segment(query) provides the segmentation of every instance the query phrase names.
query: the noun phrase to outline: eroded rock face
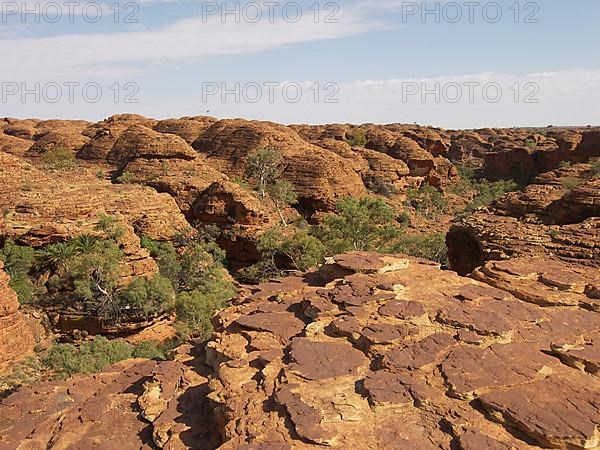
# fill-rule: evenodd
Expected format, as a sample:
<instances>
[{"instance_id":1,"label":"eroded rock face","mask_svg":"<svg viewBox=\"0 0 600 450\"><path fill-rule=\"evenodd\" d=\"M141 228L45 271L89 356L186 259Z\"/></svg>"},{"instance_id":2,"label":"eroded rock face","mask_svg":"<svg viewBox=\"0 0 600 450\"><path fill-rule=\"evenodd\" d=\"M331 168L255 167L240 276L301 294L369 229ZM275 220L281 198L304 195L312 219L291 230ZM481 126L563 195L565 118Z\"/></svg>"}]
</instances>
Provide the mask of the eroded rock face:
<instances>
[{"instance_id":1,"label":"eroded rock face","mask_svg":"<svg viewBox=\"0 0 600 450\"><path fill-rule=\"evenodd\" d=\"M28 327L21 314L17 297L15 293L9 285L9 278L3 269L5 267L0 260L0 373L2 373L11 367L11 365L32 353L34 345L34 339L31 331Z\"/></svg>"},{"instance_id":2,"label":"eroded rock face","mask_svg":"<svg viewBox=\"0 0 600 450\"><path fill-rule=\"evenodd\" d=\"M217 332L205 346L179 348L173 362L128 361L106 369L103 373L22 389L0 403L0 443L9 448L37 445L44 448L59 442L76 447L91 445L99 435L120 436L136 448L298 448L381 448L498 450L548 448L599 449L600 410L597 343L600 335L600 315L590 307L598 292L593 272L583 265L559 269L560 260L535 261L536 266L546 268L545 273L532 272L533 261L518 260L500 267L478 282L414 258L357 253L337 257L320 272L290 277L243 290L243 294L213 318ZM571 299L568 306L558 301L541 306L529 293L536 291L543 297L553 290ZM18 415L27 414L28 421L15 420Z\"/></svg>"},{"instance_id":3,"label":"eroded rock face","mask_svg":"<svg viewBox=\"0 0 600 450\"><path fill-rule=\"evenodd\" d=\"M308 143L290 128L268 122L233 120L223 120L214 124L193 143L193 148L206 156L206 162L216 169L235 177L241 177L245 170L247 157L257 150L266 147L275 148L283 154L282 177L293 183L296 188L300 202L312 211L332 209L337 199L350 195L359 195L366 192L360 175L349 167L344 158L331 151Z\"/></svg>"},{"instance_id":4,"label":"eroded rock face","mask_svg":"<svg viewBox=\"0 0 600 450\"><path fill-rule=\"evenodd\" d=\"M116 185L98 178L93 172L83 168L77 169L77 174L66 177L59 172L52 172L41 170L17 157L4 153L0 153L0 201L5 211L3 236L17 239L21 242L37 247L64 240L91 231L97 223L99 213L117 215L134 228L139 235L146 235L158 240L168 240L179 230L189 229L189 225L170 196L166 194L158 194L152 189L136 185Z\"/></svg>"},{"instance_id":5,"label":"eroded rock face","mask_svg":"<svg viewBox=\"0 0 600 450\"><path fill-rule=\"evenodd\" d=\"M568 262L580 262L600 268L600 211L599 207L600 189L600 179L589 164L579 164L558 169L541 175L521 192L506 194L490 207L481 209L451 228L446 238L452 268L463 275L491 260L502 260L517 256L556 255Z\"/></svg>"},{"instance_id":6,"label":"eroded rock face","mask_svg":"<svg viewBox=\"0 0 600 450\"><path fill-rule=\"evenodd\" d=\"M120 445L130 448L150 449L159 448L171 449L180 448L214 449L220 444L206 396L208 385L205 368L193 356L179 355L175 361L158 362L146 360L131 360L106 368L104 372L93 376L77 376L63 382L48 383L32 388L25 388L0 402L0 448L45 448L49 446L69 448L104 448L108 446Z\"/></svg>"},{"instance_id":7,"label":"eroded rock face","mask_svg":"<svg viewBox=\"0 0 600 450\"><path fill-rule=\"evenodd\" d=\"M11 238L21 244L39 248L49 244L65 241L84 234L98 235L97 227L102 214L114 216L124 232L118 242L124 256L121 283L126 284L136 277L151 277L158 273L158 266L147 251L141 247L140 236L146 236L159 240L171 240L176 233L192 229L169 194L159 194L151 188L138 185L122 185L112 184L107 180L101 180L87 169L79 168L67 178L58 173L42 170L10 154L0 152L0 201L4 213L0 236L0 240ZM122 326L113 327L100 319L70 308L51 309L47 311L53 325L64 331L85 330L91 333L134 332L149 326L147 322L137 323L130 330L125 322Z\"/></svg>"},{"instance_id":8,"label":"eroded rock face","mask_svg":"<svg viewBox=\"0 0 600 450\"><path fill-rule=\"evenodd\" d=\"M291 278L258 286L249 297L241 298L215 318L217 333L208 346L208 359L215 372L210 398L215 402L225 449L248 445L254 448L318 448L319 444L339 448L394 448L529 449L550 445L554 448L598 448L598 359L595 336L600 332L600 316L590 308L595 272L584 266L568 266L580 278L574 279L560 260L515 261L515 267L504 266L505 284L492 277L480 278L484 283L463 278L416 259L358 253L341 256L322 268L321 277ZM524 292L536 292L542 297L553 293L571 298L568 306L559 302L541 305ZM546 276L531 276L532 267L546 268ZM561 424L560 416L574 418ZM546 411L537 416L537 407Z\"/></svg>"}]
</instances>

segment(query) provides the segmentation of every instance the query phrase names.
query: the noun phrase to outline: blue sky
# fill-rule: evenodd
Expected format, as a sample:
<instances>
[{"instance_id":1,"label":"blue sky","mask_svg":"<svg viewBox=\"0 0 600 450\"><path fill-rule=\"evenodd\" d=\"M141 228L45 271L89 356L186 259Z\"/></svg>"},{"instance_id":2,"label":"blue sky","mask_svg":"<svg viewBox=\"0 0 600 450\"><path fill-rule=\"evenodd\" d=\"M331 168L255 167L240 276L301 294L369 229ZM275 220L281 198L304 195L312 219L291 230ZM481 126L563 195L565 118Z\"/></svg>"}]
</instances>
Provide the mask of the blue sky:
<instances>
[{"instance_id":1,"label":"blue sky","mask_svg":"<svg viewBox=\"0 0 600 450\"><path fill-rule=\"evenodd\" d=\"M144 0L136 2L78 2L77 7L61 1L1 1L0 46L3 61L0 70L0 116L99 119L118 112L135 112L158 118L208 114L222 118L241 117L290 123L357 122L414 122L452 128L492 126L526 126L600 124L600 2L593 0L570 2L556 0L479 2L408 2L393 0L355 0L340 2L282 1L275 5L253 2L202 2L194 0ZM241 12L222 16L225 9L234 10L237 4Z\"/></svg>"}]
</instances>

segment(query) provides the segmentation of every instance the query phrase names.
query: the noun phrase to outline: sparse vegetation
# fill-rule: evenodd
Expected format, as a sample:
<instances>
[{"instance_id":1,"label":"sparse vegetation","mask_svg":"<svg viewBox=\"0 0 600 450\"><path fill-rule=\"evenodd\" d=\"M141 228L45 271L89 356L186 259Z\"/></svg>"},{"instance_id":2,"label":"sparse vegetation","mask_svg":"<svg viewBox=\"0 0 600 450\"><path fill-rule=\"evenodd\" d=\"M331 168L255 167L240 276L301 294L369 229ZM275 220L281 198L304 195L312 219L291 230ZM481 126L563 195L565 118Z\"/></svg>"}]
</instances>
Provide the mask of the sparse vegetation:
<instances>
[{"instance_id":1,"label":"sparse vegetation","mask_svg":"<svg viewBox=\"0 0 600 450\"><path fill-rule=\"evenodd\" d=\"M95 229L100 232L106 235L115 240L117 240L123 236L125 232L124 226L123 228L118 217L101 213L98 216L98 222L96 225Z\"/></svg>"},{"instance_id":2,"label":"sparse vegetation","mask_svg":"<svg viewBox=\"0 0 600 450\"><path fill-rule=\"evenodd\" d=\"M101 336L97 336L92 340L79 345L56 343L49 349L42 359L43 363L60 378L67 378L78 373L87 374L98 372L110 365L127 359L139 357L157 359L165 359L166 347L156 343L142 342L136 345L132 345L121 339L110 340Z\"/></svg>"},{"instance_id":3,"label":"sparse vegetation","mask_svg":"<svg viewBox=\"0 0 600 450\"><path fill-rule=\"evenodd\" d=\"M29 192L33 190L34 188L34 186L32 182L27 180L21 184L21 191L25 192Z\"/></svg>"},{"instance_id":4,"label":"sparse vegetation","mask_svg":"<svg viewBox=\"0 0 600 450\"><path fill-rule=\"evenodd\" d=\"M573 165L572 164L570 161L561 161L559 165L559 168L564 168L562 169L569 168Z\"/></svg>"},{"instance_id":5,"label":"sparse vegetation","mask_svg":"<svg viewBox=\"0 0 600 450\"><path fill-rule=\"evenodd\" d=\"M121 175L116 178L117 183L122 184L130 184L134 182L135 178L135 176L132 172L128 171L124 171Z\"/></svg>"},{"instance_id":6,"label":"sparse vegetation","mask_svg":"<svg viewBox=\"0 0 600 450\"><path fill-rule=\"evenodd\" d=\"M591 168L592 177L595 178L599 178L600 176L600 158L592 163Z\"/></svg>"},{"instance_id":7,"label":"sparse vegetation","mask_svg":"<svg viewBox=\"0 0 600 450\"><path fill-rule=\"evenodd\" d=\"M249 282L258 282L285 275L289 270L304 271L321 263L324 259L326 251L325 247L316 237L309 235L305 230L288 229L276 227L269 230L259 238L257 248L261 254L261 261L243 271L242 277Z\"/></svg>"},{"instance_id":8,"label":"sparse vegetation","mask_svg":"<svg viewBox=\"0 0 600 450\"><path fill-rule=\"evenodd\" d=\"M314 234L324 243L329 253L339 253L350 251L380 250L399 235L400 230L394 223L395 213L392 207L379 199L371 197L365 197L358 199L349 197L339 201L336 207L336 213L325 218L321 226L314 230Z\"/></svg>"},{"instance_id":9,"label":"sparse vegetation","mask_svg":"<svg viewBox=\"0 0 600 450\"><path fill-rule=\"evenodd\" d=\"M44 377L45 368L38 355L31 355L13 365L11 368L10 372L0 376L0 400L14 392L18 388L25 385L30 385L36 382L41 381Z\"/></svg>"},{"instance_id":10,"label":"sparse vegetation","mask_svg":"<svg viewBox=\"0 0 600 450\"><path fill-rule=\"evenodd\" d=\"M459 212L459 216L470 213L481 207L489 205L507 193L519 190L519 186L514 180L506 180L490 181L484 178L478 179L475 176L475 172L473 168L469 166L457 166L461 178L460 182L451 187L450 192L461 197L470 197L475 194L471 201L463 210Z\"/></svg>"},{"instance_id":11,"label":"sparse vegetation","mask_svg":"<svg viewBox=\"0 0 600 450\"><path fill-rule=\"evenodd\" d=\"M246 171L246 175L248 176L256 182L259 193L261 197L266 197L267 191L267 187L275 182L279 173L279 169L282 159L281 153L275 149L267 147L259 150L248 158Z\"/></svg>"},{"instance_id":12,"label":"sparse vegetation","mask_svg":"<svg viewBox=\"0 0 600 450\"><path fill-rule=\"evenodd\" d=\"M566 177L561 179L561 186L566 190L569 192L575 189L581 185L583 181L577 178L573 177Z\"/></svg>"},{"instance_id":13,"label":"sparse vegetation","mask_svg":"<svg viewBox=\"0 0 600 450\"><path fill-rule=\"evenodd\" d=\"M225 255L215 242L215 235L218 230L209 227L199 230L192 235L179 235L174 239L175 243L154 241L146 237L142 239L142 245L148 249L159 265L161 276L165 279L159 283L164 288L151 290L162 294L169 285L172 289L177 320L177 327L182 337L208 338L212 330L211 318L217 310L223 307L235 295L236 289L223 266ZM158 295L153 295L159 304L170 305L166 298ZM148 285L142 291L148 291Z\"/></svg>"},{"instance_id":14,"label":"sparse vegetation","mask_svg":"<svg viewBox=\"0 0 600 450\"><path fill-rule=\"evenodd\" d=\"M397 194L398 192L394 185L377 179L373 179L366 183L366 187L371 191L381 195L385 197L391 197Z\"/></svg>"},{"instance_id":15,"label":"sparse vegetation","mask_svg":"<svg viewBox=\"0 0 600 450\"><path fill-rule=\"evenodd\" d=\"M524 141L526 147L531 148L536 148L537 146L537 142L533 139L526 139L525 142Z\"/></svg>"},{"instance_id":16,"label":"sparse vegetation","mask_svg":"<svg viewBox=\"0 0 600 450\"><path fill-rule=\"evenodd\" d=\"M443 194L433 187L427 184L423 184L419 189L409 189L407 195L407 204L411 207L424 218L432 220L436 219L444 213L449 208L449 203Z\"/></svg>"},{"instance_id":17,"label":"sparse vegetation","mask_svg":"<svg viewBox=\"0 0 600 450\"><path fill-rule=\"evenodd\" d=\"M251 190L252 188L250 184L245 179L241 178L234 178L230 181L236 184L242 188L246 190Z\"/></svg>"},{"instance_id":18,"label":"sparse vegetation","mask_svg":"<svg viewBox=\"0 0 600 450\"><path fill-rule=\"evenodd\" d=\"M51 170L68 170L76 167L76 160L74 155L66 150L60 147L55 147L44 152L42 156L42 162L45 168Z\"/></svg>"},{"instance_id":19,"label":"sparse vegetation","mask_svg":"<svg viewBox=\"0 0 600 450\"><path fill-rule=\"evenodd\" d=\"M444 233L434 233L430 234L401 235L398 240L393 246L391 250L395 253L403 253L409 255L426 259L437 262L443 265L448 263L447 254L447 250Z\"/></svg>"},{"instance_id":20,"label":"sparse vegetation","mask_svg":"<svg viewBox=\"0 0 600 450\"><path fill-rule=\"evenodd\" d=\"M354 147L365 147L368 142L365 132L359 128L355 128L346 139L346 142L350 145Z\"/></svg>"},{"instance_id":21,"label":"sparse vegetation","mask_svg":"<svg viewBox=\"0 0 600 450\"><path fill-rule=\"evenodd\" d=\"M12 239L7 239L0 251L0 258L3 262L5 271L9 274L11 278L9 284L16 293L21 303L32 303L35 299L36 286L29 276L30 271L36 262L35 250L30 247L18 245Z\"/></svg>"},{"instance_id":22,"label":"sparse vegetation","mask_svg":"<svg viewBox=\"0 0 600 450\"><path fill-rule=\"evenodd\" d=\"M297 198L293 184L285 180L278 180L268 187L269 196L272 200L275 206L283 225L287 227L287 223L283 213L284 208L297 203Z\"/></svg>"}]
</instances>

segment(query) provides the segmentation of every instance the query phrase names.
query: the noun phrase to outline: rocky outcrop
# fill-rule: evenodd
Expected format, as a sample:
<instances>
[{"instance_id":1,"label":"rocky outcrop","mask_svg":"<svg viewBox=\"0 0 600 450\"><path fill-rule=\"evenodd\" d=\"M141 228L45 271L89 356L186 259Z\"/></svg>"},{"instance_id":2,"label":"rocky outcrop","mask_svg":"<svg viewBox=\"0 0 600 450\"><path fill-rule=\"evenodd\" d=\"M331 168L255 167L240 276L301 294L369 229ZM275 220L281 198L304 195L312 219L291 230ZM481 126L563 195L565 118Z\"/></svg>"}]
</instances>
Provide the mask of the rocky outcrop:
<instances>
[{"instance_id":1,"label":"rocky outcrop","mask_svg":"<svg viewBox=\"0 0 600 450\"><path fill-rule=\"evenodd\" d=\"M107 155L107 160L112 163L116 164L119 169L124 168L130 161L141 158L146 159L160 159L164 160L171 159L187 160L187 161L195 159L197 155L189 145L181 138L173 134L163 134L141 125L133 125L120 135Z\"/></svg>"},{"instance_id":2,"label":"rocky outcrop","mask_svg":"<svg viewBox=\"0 0 600 450\"><path fill-rule=\"evenodd\" d=\"M4 265L0 260L0 373L4 372L8 369L15 363L29 355L33 352L34 344L34 338L24 319L19 310L19 305L17 296L9 285L9 276L3 271Z\"/></svg>"},{"instance_id":3,"label":"rocky outcrop","mask_svg":"<svg viewBox=\"0 0 600 450\"><path fill-rule=\"evenodd\" d=\"M290 128L268 122L233 120L223 120L214 124L193 143L193 148L206 156L206 162L216 169L234 178L241 178L245 172L247 157L259 149L269 147L279 150L283 156L283 163L281 167L281 176L294 184L297 192L300 206L309 215L315 212L332 209L338 199L345 196L365 194L366 190L358 173L350 168L344 158L330 151L308 143Z\"/></svg>"},{"instance_id":4,"label":"rocky outcrop","mask_svg":"<svg viewBox=\"0 0 600 450\"><path fill-rule=\"evenodd\" d=\"M260 254L256 247L256 242L259 236L266 230L281 223L281 218L273 203L268 198L260 198L258 194L234 183L226 181L220 181L212 184L196 198L188 214L189 220L193 223L204 226L209 225L217 225L222 232L218 240L219 246L226 251L228 260L235 264L246 265L255 263L260 260ZM285 220L290 221L298 217L297 212L290 207L286 207L280 212Z\"/></svg>"},{"instance_id":5,"label":"rocky outcrop","mask_svg":"<svg viewBox=\"0 0 600 450\"><path fill-rule=\"evenodd\" d=\"M597 340L600 333L600 316L591 306L600 296L594 270L552 259L526 259L488 263L474 279L465 278L425 261L400 256L354 253L333 258L318 271L245 288L233 305L215 315L216 334L205 346L179 348L170 362L135 360L120 363L95 376L83 376L22 389L0 403L0 443L7 448L59 445L81 447L93 444L99 436L121 436L133 448L248 448L455 448L464 450L561 448L598 450L600 420ZM544 303L537 298L556 299Z\"/></svg>"},{"instance_id":6,"label":"rocky outcrop","mask_svg":"<svg viewBox=\"0 0 600 450\"><path fill-rule=\"evenodd\" d=\"M207 359L215 371L209 396L216 405L215 413L225 442L221 448L257 447L290 448L316 448L325 445L335 448L538 448L550 445L554 448L598 448L598 388L594 337L600 330L600 317L589 309L595 290L594 270L552 261L520 260L514 268L505 267L506 284L491 282L502 289L445 272L430 263L414 259L353 253L332 261L317 274L260 285L215 318L217 332L207 349ZM568 270L580 275L580 280L563 281L561 294L572 298L571 307L561 303L541 305L524 294L528 289L543 296L557 287L557 275ZM535 279L524 272L539 267L554 267ZM545 412L533 415L528 399ZM526 276L527 289L514 287ZM569 415L568 423L560 418Z\"/></svg>"},{"instance_id":7,"label":"rocky outcrop","mask_svg":"<svg viewBox=\"0 0 600 450\"><path fill-rule=\"evenodd\" d=\"M184 353L176 356L174 361L159 362L147 360L131 360L106 368L104 372L93 376L77 376L66 381L46 384L32 388L25 388L0 402L0 448L33 448L50 447L81 448L111 445L119 445L129 448L182 448L215 449L220 442L207 400L208 384L206 369L195 356Z\"/></svg>"},{"instance_id":8,"label":"rocky outcrop","mask_svg":"<svg viewBox=\"0 0 600 450\"><path fill-rule=\"evenodd\" d=\"M91 140L77 153L77 157L85 160L104 161L119 137L123 133L131 126L136 125L140 125L151 128L155 125L156 121L139 115L131 114L113 115L104 121L91 125L82 133Z\"/></svg>"},{"instance_id":9,"label":"rocky outcrop","mask_svg":"<svg viewBox=\"0 0 600 450\"><path fill-rule=\"evenodd\" d=\"M25 156L39 156L50 150L59 149L75 154L85 145L89 142L89 138L83 134L84 130L88 128L91 124L85 121L51 120L38 123L35 128L36 132L32 138L33 144L29 149Z\"/></svg>"},{"instance_id":10,"label":"rocky outcrop","mask_svg":"<svg viewBox=\"0 0 600 450\"><path fill-rule=\"evenodd\" d=\"M579 164L558 169L538 176L533 183L520 192L507 194L494 203L491 208L479 210L452 228L446 237L452 268L462 274L467 274L488 260L502 260L521 255L555 255L567 261L579 261L600 268L600 202L600 180L589 164Z\"/></svg>"},{"instance_id":11,"label":"rocky outcrop","mask_svg":"<svg viewBox=\"0 0 600 450\"><path fill-rule=\"evenodd\" d=\"M98 178L93 172L83 168L74 169L77 175L70 173L67 178L63 174L38 169L18 158L5 153L0 153L0 202L4 209L4 219L5 225L2 235L35 247L64 240L93 230L98 221L99 214L122 216L124 222L132 226L138 235L145 235L160 240L167 240L180 230L189 229L189 225L180 212L173 199L167 194L159 194L151 188L130 184L116 185Z\"/></svg>"},{"instance_id":12,"label":"rocky outcrop","mask_svg":"<svg viewBox=\"0 0 600 450\"><path fill-rule=\"evenodd\" d=\"M178 136L185 140L190 145L205 131L218 120L214 118L203 116L198 116L196 117L186 117L179 119L167 119L157 122L154 127L154 130L161 133L173 134Z\"/></svg>"},{"instance_id":13,"label":"rocky outcrop","mask_svg":"<svg viewBox=\"0 0 600 450\"><path fill-rule=\"evenodd\" d=\"M596 131L586 131L581 133L569 130L563 130L551 131L544 134L528 134L523 130L517 130L512 133L506 133L494 140L492 150L486 153L484 157L483 174L487 179L513 179L520 183L526 183L530 181L538 174L558 168L562 162L567 161L574 163L587 162L590 158L600 156L600 148L599 144L600 134Z\"/></svg>"},{"instance_id":14,"label":"rocky outcrop","mask_svg":"<svg viewBox=\"0 0 600 450\"><path fill-rule=\"evenodd\" d=\"M192 229L169 194L159 194L149 187L127 184L112 184L106 180L101 180L87 169L80 167L69 172L69 176L38 169L16 157L5 153L0 153L0 203L3 207L3 225L0 229L0 241L10 238L21 244L39 248L49 244L65 241L84 234L98 235L97 227L102 215L114 216L123 232L117 241L124 255L121 271L121 283L126 284L136 277L151 277L158 272L158 266L147 251L141 247L140 237L144 236L163 241L171 240L177 233ZM92 316L77 305L51 302L49 295L43 302L51 323L57 329L68 332L75 330L97 333L127 334L138 331L148 326L152 322L120 323L116 326Z\"/></svg>"}]
</instances>

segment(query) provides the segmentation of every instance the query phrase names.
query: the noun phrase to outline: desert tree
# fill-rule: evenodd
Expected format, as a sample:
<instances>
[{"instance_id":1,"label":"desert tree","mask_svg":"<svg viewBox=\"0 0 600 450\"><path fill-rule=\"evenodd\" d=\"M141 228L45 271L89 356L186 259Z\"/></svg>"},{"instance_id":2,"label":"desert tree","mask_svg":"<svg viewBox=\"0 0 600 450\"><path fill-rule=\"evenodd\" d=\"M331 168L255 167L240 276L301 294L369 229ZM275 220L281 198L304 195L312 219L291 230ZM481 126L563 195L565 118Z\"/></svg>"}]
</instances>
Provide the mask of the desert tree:
<instances>
[{"instance_id":1,"label":"desert tree","mask_svg":"<svg viewBox=\"0 0 600 450\"><path fill-rule=\"evenodd\" d=\"M253 155L248 158L246 171L246 175L257 181L259 192L261 197L266 197L268 186L274 183L277 178L282 159L282 155L275 149L268 147L257 150Z\"/></svg>"},{"instance_id":2,"label":"desert tree","mask_svg":"<svg viewBox=\"0 0 600 450\"><path fill-rule=\"evenodd\" d=\"M287 227L287 222L284 216L283 211L285 207L296 204L298 200L293 184L285 180L279 179L267 188L269 195L275 206L283 225Z\"/></svg>"}]
</instances>

